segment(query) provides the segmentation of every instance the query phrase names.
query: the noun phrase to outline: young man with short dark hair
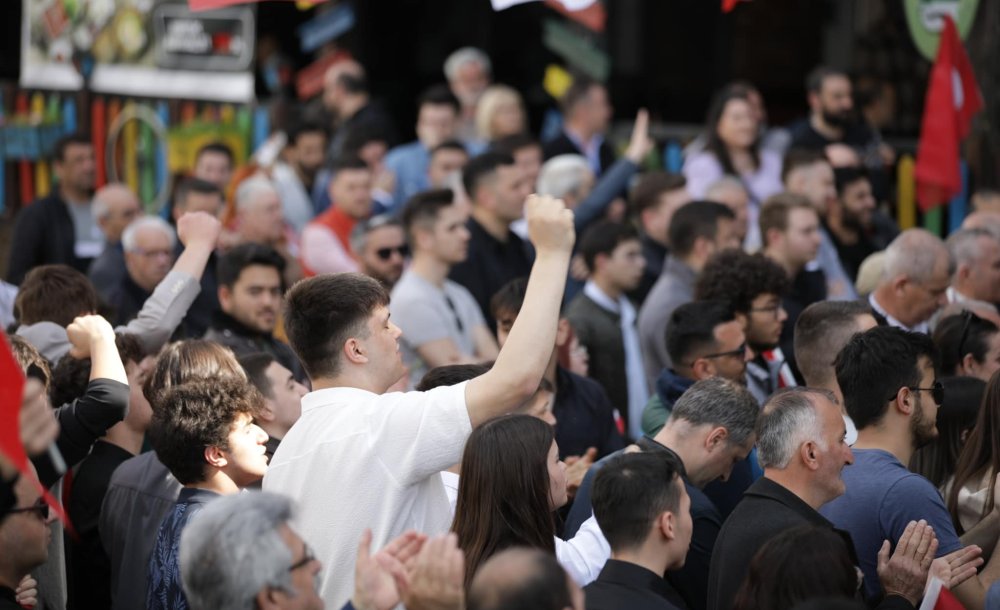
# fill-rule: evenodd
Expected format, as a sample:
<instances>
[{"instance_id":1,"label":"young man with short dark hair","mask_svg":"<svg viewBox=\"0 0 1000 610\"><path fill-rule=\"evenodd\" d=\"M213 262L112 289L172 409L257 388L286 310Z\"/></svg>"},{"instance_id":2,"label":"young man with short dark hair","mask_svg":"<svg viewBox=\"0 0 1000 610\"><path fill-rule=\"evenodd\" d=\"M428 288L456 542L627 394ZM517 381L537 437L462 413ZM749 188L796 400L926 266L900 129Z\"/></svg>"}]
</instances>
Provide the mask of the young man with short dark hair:
<instances>
[{"instance_id":1,"label":"young man with short dark hair","mask_svg":"<svg viewBox=\"0 0 1000 610\"><path fill-rule=\"evenodd\" d=\"M334 169L334 174L329 186L331 204L329 208L309 222L302 232L300 259L306 276L319 274L357 271L358 266L350 247L350 235L357 223L369 218L372 210L372 171L364 161L356 157L340 159Z\"/></svg>"},{"instance_id":2,"label":"young man with short dark hair","mask_svg":"<svg viewBox=\"0 0 1000 610\"><path fill-rule=\"evenodd\" d=\"M206 144L200 148L196 154L193 177L204 180L216 185L220 192L225 192L229 185L235 168L235 157L233 151L228 145L218 141Z\"/></svg>"}]
</instances>

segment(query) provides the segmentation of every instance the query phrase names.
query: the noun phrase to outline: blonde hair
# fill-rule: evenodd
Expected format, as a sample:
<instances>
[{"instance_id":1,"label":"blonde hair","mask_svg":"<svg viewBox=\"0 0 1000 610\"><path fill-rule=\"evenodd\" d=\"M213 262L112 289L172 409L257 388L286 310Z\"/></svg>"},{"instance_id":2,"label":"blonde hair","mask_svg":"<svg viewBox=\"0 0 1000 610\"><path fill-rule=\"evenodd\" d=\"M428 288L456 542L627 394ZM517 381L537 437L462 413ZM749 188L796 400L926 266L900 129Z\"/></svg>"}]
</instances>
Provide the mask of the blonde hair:
<instances>
[{"instance_id":1,"label":"blonde hair","mask_svg":"<svg viewBox=\"0 0 1000 610\"><path fill-rule=\"evenodd\" d=\"M499 136L494 132L493 123L496 113L503 104L516 104L522 116L522 124L525 120L526 115L522 96L514 89L505 85L490 85L482 95L477 106L475 121L478 136L487 141L493 141Z\"/></svg>"}]
</instances>

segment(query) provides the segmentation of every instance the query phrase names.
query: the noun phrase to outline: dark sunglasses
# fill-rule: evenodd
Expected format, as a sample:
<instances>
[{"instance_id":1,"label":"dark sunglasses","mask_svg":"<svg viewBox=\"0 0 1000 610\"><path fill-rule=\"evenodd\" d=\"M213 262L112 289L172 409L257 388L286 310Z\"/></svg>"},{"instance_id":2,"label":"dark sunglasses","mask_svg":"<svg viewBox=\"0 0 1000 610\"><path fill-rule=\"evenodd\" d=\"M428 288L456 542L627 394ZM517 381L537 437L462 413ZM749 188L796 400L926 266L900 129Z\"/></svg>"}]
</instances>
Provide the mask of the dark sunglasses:
<instances>
[{"instance_id":1,"label":"dark sunglasses","mask_svg":"<svg viewBox=\"0 0 1000 610\"><path fill-rule=\"evenodd\" d=\"M747 345L745 341L736 349L724 352L713 353L700 356L695 359L710 359L726 357L744 357L746 353ZM693 366L693 361L692 363L687 366Z\"/></svg>"},{"instance_id":2,"label":"dark sunglasses","mask_svg":"<svg viewBox=\"0 0 1000 610\"><path fill-rule=\"evenodd\" d=\"M935 404L939 406L942 405L945 397L945 390L943 384L939 381L935 381L931 388L925 388L913 386L908 386L908 389L916 391L930 391Z\"/></svg>"},{"instance_id":3,"label":"dark sunglasses","mask_svg":"<svg viewBox=\"0 0 1000 610\"><path fill-rule=\"evenodd\" d=\"M29 507L10 509L7 514L20 513L36 513L41 520L46 521L48 520L50 513L50 507L46 501L42 498L39 498L36 503Z\"/></svg>"},{"instance_id":4,"label":"dark sunglasses","mask_svg":"<svg viewBox=\"0 0 1000 610\"><path fill-rule=\"evenodd\" d=\"M399 254L401 258L406 258L410 252L408 245L403 245L398 247L392 248L389 247L376 250L376 255L382 260L389 260L394 252Z\"/></svg>"}]
</instances>

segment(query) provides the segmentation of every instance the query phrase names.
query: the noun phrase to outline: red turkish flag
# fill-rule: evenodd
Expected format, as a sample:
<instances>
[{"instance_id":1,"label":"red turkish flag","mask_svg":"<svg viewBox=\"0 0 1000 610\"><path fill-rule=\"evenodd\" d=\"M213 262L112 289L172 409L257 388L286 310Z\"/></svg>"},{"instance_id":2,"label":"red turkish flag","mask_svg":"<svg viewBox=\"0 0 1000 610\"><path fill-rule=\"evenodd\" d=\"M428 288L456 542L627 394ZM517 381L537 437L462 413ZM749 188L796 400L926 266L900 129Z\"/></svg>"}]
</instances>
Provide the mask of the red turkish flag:
<instances>
[{"instance_id":1,"label":"red turkish flag","mask_svg":"<svg viewBox=\"0 0 1000 610\"><path fill-rule=\"evenodd\" d=\"M937 57L931 72L923 117L915 170L917 200L923 212L944 203L961 192L960 143L969 133L973 116L984 106L970 61L965 51L954 23L949 16L944 16L944 26L941 33Z\"/></svg>"}]
</instances>

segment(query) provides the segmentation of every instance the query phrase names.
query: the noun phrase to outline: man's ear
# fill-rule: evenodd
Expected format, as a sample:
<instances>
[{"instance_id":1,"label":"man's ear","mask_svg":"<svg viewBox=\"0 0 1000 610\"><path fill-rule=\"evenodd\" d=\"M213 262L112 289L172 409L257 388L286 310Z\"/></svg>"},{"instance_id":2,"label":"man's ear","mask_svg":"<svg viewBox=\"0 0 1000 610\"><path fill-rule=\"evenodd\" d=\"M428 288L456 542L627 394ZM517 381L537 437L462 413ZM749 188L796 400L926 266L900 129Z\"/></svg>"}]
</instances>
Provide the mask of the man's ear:
<instances>
[{"instance_id":1,"label":"man's ear","mask_svg":"<svg viewBox=\"0 0 1000 610\"><path fill-rule=\"evenodd\" d=\"M364 364L368 362L368 358L363 345L358 339L352 337L347 340L344 345L343 352L348 361L355 364Z\"/></svg>"},{"instance_id":2,"label":"man's ear","mask_svg":"<svg viewBox=\"0 0 1000 610\"><path fill-rule=\"evenodd\" d=\"M256 604L256 608L260 610L277 610L283 606L275 599L275 596L281 594L281 592L266 586L258 592L255 598Z\"/></svg>"},{"instance_id":3,"label":"man's ear","mask_svg":"<svg viewBox=\"0 0 1000 610\"><path fill-rule=\"evenodd\" d=\"M817 470L819 466L818 457L818 449L816 443L812 441L807 441L801 445L799 451L803 463L809 470Z\"/></svg>"},{"instance_id":4,"label":"man's ear","mask_svg":"<svg viewBox=\"0 0 1000 610\"><path fill-rule=\"evenodd\" d=\"M729 433L727 429L721 426L719 426L711 430L705 441L705 447L708 451L712 451L724 445L728 440Z\"/></svg>"},{"instance_id":5,"label":"man's ear","mask_svg":"<svg viewBox=\"0 0 1000 610\"><path fill-rule=\"evenodd\" d=\"M898 292L903 290L907 284L911 281L909 277L905 274L901 274L892 279L891 285L894 290Z\"/></svg>"},{"instance_id":6,"label":"man's ear","mask_svg":"<svg viewBox=\"0 0 1000 610\"><path fill-rule=\"evenodd\" d=\"M915 409L915 399L914 394L908 387L902 387L897 392L892 401L892 407L902 414L908 416L912 415Z\"/></svg>"},{"instance_id":7,"label":"man's ear","mask_svg":"<svg viewBox=\"0 0 1000 610\"><path fill-rule=\"evenodd\" d=\"M662 535L668 540L673 540L676 536L676 524L674 514L668 511L665 511L659 515L656 521L657 527Z\"/></svg>"},{"instance_id":8,"label":"man's ear","mask_svg":"<svg viewBox=\"0 0 1000 610\"><path fill-rule=\"evenodd\" d=\"M218 287L218 297L221 308L224 312L228 312L231 310L232 300L232 293L230 287L220 284Z\"/></svg>"},{"instance_id":9,"label":"man's ear","mask_svg":"<svg viewBox=\"0 0 1000 610\"><path fill-rule=\"evenodd\" d=\"M204 455L206 462L213 467L220 468L224 467L229 463L224 451L220 448L214 445L205 448Z\"/></svg>"},{"instance_id":10,"label":"man's ear","mask_svg":"<svg viewBox=\"0 0 1000 610\"><path fill-rule=\"evenodd\" d=\"M262 422L272 422L276 419L274 408L274 404L272 400L265 397L262 403L262 407L258 416L257 419Z\"/></svg>"},{"instance_id":11,"label":"man's ear","mask_svg":"<svg viewBox=\"0 0 1000 610\"><path fill-rule=\"evenodd\" d=\"M556 339L556 347L562 347L565 345L569 338L571 326L568 320L562 317L558 320Z\"/></svg>"},{"instance_id":12,"label":"man's ear","mask_svg":"<svg viewBox=\"0 0 1000 610\"><path fill-rule=\"evenodd\" d=\"M714 365L710 360L703 358L698 358L692 363L691 367L693 378L698 381L712 377L716 375L716 371Z\"/></svg>"}]
</instances>

